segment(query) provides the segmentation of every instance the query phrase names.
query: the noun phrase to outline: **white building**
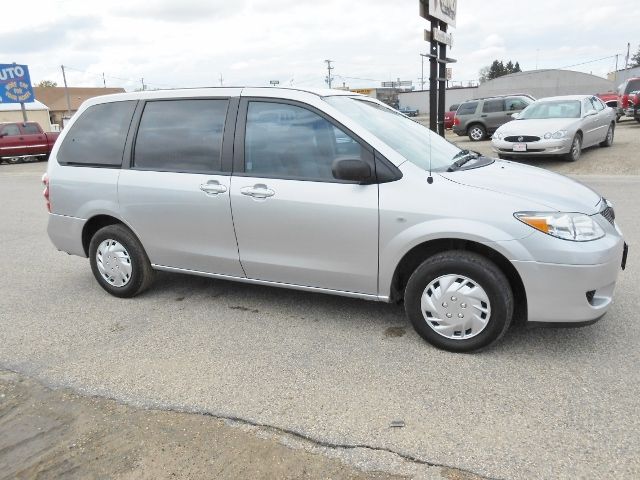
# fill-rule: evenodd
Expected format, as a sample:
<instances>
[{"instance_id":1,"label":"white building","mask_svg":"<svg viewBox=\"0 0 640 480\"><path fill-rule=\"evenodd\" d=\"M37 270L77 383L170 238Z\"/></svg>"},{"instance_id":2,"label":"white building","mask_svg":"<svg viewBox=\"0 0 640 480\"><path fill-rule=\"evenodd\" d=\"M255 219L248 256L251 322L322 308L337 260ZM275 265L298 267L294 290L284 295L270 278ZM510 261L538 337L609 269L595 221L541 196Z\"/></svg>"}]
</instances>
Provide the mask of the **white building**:
<instances>
[{"instance_id":1,"label":"white building","mask_svg":"<svg viewBox=\"0 0 640 480\"><path fill-rule=\"evenodd\" d=\"M28 121L31 121L39 123L44 131L48 132L52 130L50 119L49 110L47 106L36 100L37 101L25 103L25 107ZM20 103L0 103L0 123L5 122L22 122L23 118Z\"/></svg>"}]
</instances>

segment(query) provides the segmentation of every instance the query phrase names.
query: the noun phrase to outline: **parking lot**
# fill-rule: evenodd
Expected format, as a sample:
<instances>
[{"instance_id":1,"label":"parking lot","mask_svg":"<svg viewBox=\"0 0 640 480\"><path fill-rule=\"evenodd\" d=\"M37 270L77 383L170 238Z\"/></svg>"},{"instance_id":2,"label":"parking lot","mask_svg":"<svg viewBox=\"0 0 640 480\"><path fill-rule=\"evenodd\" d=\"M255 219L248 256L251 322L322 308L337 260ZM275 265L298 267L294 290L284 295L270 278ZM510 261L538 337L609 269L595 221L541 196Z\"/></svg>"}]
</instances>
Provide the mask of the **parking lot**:
<instances>
[{"instance_id":1,"label":"parking lot","mask_svg":"<svg viewBox=\"0 0 640 480\"><path fill-rule=\"evenodd\" d=\"M129 301L107 295L93 279L87 260L57 252L46 235L47 216L39 182L47 164L0 165L2 273L0 283L0 368L28 376L50 387L67 387L78 393L110 398L138 407L176 410L234 420L234 426L251 426L285 444L338 459L353 468L426 478L442 478L442 467L457 467L463 475L510 479L553 478L640 478L640 395L640 325L636 303L640 275L640 123L629 121L619 123L613 147L587 149L576 164L553 159L526 162L572 176L614 201L617 218L630 246L628 268L620 275L613 307L599 323L579 329L512 329L499 345L476 355L453 354L430 347L411 328L400 306L194 277L161 273L150 291ZM458 145L490 155L490 142L470 142L466 137L447 136ZM399 419L404 427L389 427Z\"/></svg>"}]
</instances>

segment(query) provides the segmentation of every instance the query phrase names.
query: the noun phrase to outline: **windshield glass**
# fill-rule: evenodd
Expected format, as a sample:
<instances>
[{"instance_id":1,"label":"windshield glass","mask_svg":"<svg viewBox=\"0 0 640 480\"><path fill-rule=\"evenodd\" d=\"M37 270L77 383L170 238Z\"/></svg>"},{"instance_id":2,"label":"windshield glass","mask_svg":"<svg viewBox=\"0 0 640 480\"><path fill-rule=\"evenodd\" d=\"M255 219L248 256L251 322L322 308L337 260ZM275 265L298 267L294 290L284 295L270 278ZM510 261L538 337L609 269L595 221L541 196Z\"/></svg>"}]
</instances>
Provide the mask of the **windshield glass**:
<instances>
[{"instance_id":1,"label":"windshield glass","mask_svg":"<svg viewBox=\"0 0 640 480\"><path fill-rule=\"evenodd\" d=\"M324 97L325 101L375 135L410 162L425 170L429 171L429 161L431 157L431 170L436 171L444 171L459 157L455 158L461 151L460 149L427 128L409 119L392 109L365 98L342 96Z\"/></svg>"},{"instance_id":2,"label":"windshield glass","mask_svg":"<svg viewBox=\"0 0 640 480\"><path fill-rule=\"evenodd\" d=\"M541 119L564 118L580 118L581 110L581 105L579 100L557 100L555 101L539 101L530 105L520 113L518 119Z\"/></svg>"}]
</instances>

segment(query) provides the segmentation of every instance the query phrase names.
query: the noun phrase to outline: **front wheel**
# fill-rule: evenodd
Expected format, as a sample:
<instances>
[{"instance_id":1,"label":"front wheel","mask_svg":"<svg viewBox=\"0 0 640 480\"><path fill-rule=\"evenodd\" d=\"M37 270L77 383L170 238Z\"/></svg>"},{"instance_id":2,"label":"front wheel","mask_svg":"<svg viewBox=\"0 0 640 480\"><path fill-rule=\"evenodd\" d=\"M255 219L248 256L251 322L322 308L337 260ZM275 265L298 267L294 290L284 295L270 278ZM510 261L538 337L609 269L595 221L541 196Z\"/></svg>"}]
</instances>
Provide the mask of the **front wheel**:
<instances>
[{"instance_id":1,"label":"front wheel","mask_svg":"<svg viewBox=\"0 0 640 480\"><path fill-rule=\"evenodd\" d=\"M145 290L152 282L154 273L147 256L140 242L126 226L119 224L105 226L97 231L91 240L89 248L89 253L91 268L94 276L102 288L112 295L125 298L134 296Z\"/></svg>"},{"instance_id":2,"label":"front wheel","mask_svg":"<svg viewBox=\"0 0 640 480\"><path fill-rule=\"evenodd\" d=\"M568 154L565 155L565 159L568 161L573 162L577 161L581 157L582 143L582 137L578 132L574 137L572 141L571 148Z\"/></svg>"},{"instance_id":3,"label":"front wheel","mask_svg":"<svg viewBox=\"0 0 640 480\"><path fill-rule=\"evenodd\" d=\"M514 300L512 291L506 277L494 263L475 253L455 250L437 254L424 261L412 274L405 289L405 310L417 333L428 342L438 348L454 352L471 352L487 347L500 339L506 332L513 318Z\"/></svg>"}]
</instances>

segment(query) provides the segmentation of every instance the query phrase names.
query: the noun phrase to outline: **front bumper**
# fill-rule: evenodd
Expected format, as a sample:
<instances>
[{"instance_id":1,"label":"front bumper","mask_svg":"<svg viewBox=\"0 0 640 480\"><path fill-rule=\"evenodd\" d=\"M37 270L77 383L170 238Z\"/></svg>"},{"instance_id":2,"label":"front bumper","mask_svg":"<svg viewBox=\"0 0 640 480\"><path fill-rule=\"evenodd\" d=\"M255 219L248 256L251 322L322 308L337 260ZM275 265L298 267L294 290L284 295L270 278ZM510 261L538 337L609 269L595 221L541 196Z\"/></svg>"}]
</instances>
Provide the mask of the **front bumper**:
<instances>
[{"instance_id":1,"label":"front bumper","mask_svg":"<svg viewBox=\"0 0 640 480\"><path fill-rule=\"evenodd\" d=\"M526 291L528 310L528 321L556 324L593 322L605 314L611 304L618 274L621 268L625 246L622 236L616 242L600 253L600 258L607 258L606 262L590 265L581 265L550 263L531 261L512 261L522 280Z\"/></svg>"},{"instance_id":2,"label":"front bumper","mask_svg":"<svg viewBox=\"0 0 640 480\"><path fill-rule=\"evenodd\" d=\"M514 143L496 139L494 136L491 143L493 151L499 154L516 157L557 155L561 155L569 153L571 146L571 138L541 140L533 142L523 142L526 146L526 151L513 151Z\"/></svg>"}]
</instances>

